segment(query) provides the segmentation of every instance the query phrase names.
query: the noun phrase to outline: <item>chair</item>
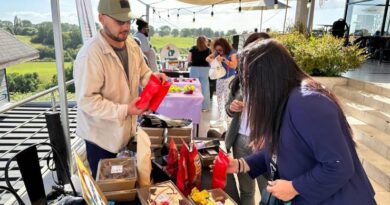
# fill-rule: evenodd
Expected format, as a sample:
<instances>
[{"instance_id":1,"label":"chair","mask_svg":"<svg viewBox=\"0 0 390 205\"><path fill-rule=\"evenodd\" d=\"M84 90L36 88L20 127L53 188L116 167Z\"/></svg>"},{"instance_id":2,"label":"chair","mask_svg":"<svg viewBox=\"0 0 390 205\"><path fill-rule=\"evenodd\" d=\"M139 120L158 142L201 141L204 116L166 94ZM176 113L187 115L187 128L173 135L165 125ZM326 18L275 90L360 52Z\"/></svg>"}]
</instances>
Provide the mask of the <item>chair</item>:
<instances>
[{"instance_id":1,"label":"chair","mask_svg":"<svg viewBox=\"0 0 390 205\"><path fill-rule=\"evenodd\" d=\"M52 144L43 142L44 143L40 143L34 144L19 152L7 161L5 168L5 180L7 185L9 189L16 193L15 189L14 189L9 180L9 168L12 161L16 159L21 174L31 203L33 205L37 204L38 205L47 204L48 200L45 192L38 155L37 147L44 145L50 147L54 153L54 156L60 156L58 151ZM66 176L71 186L74 196L77 196L77 194L71 179L69 171L67 171ZM60 165L63 170L65 170L65 164L60 160L58 160Z\"/></svg>"},{"instance_id":2,"label":"chair","mask_svg":"<svg viewBox=\"0 0 390 205\"><path fill-rule=\"evenodd\" d=\"M17 193L12 189L8 187L2 186L0 186L0 190L5 190L11 193L16 199L19 204L20 205L25 205L24 203Z\"/></svg>"}]
</instances>

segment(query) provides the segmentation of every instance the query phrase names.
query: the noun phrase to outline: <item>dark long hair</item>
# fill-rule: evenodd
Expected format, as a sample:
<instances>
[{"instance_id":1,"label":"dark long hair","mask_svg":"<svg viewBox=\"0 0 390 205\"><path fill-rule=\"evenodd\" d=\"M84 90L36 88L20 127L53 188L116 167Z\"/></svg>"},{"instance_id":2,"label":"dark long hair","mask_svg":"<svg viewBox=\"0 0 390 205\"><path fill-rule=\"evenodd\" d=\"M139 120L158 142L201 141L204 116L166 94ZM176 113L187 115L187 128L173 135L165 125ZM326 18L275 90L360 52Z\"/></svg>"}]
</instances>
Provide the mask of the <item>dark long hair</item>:
<instances>
[{"instance_id":1,"label":"dark long hair","mask_svg":"<svg viewBox=\"0 0 390 205\"><path fill-rule=\"evenodd\" d=\"M255 32L257 33L252 33L246 40L243 45L243 49L244 48L249 44L255 41L260 39L260 40L272 38L267 33L263 32ZM233 93L233 97L239 88L240 90L241 79L240 81L241 75L241 70L238 66L237 73L234 78L229 85L231 89L231 93Z\"/></svg>"},{"instance_id":2,"label":"dark long hair","mask_svg":"<svg viewBox=\"0 0 390 205\"><path fill-rule=\"evenodd\" d=\"M243 83L243 90L244 98L247 99L246 106L248 114L250 133L250 138L257 149L264 142L272 153L277 152L280 135L280 127L284 112L284 108L290 94L293 89L300 86L305 90L318 92L328 97L335 102L342 112L337 99L332 93L320 84L312 79L311 77L298 67L286 48L277 41L270 39L258 40L248 45L240 54L240 63L243 75L242 79Z\"/></svg>"},{"instance_id":3,"label":"dark long hair","mask_svg":"<svg viewBox=\"0 0 390 205\"><path fill-rule=\"evenodd\" d=\"M223 50L224 54L224 55L229 56L232 50L232 47L231 46L225 38L220 37L220 38L215 39L213 45L214 51L216 47L217 46L221 46Z\"/></svg>"}]
</instances>

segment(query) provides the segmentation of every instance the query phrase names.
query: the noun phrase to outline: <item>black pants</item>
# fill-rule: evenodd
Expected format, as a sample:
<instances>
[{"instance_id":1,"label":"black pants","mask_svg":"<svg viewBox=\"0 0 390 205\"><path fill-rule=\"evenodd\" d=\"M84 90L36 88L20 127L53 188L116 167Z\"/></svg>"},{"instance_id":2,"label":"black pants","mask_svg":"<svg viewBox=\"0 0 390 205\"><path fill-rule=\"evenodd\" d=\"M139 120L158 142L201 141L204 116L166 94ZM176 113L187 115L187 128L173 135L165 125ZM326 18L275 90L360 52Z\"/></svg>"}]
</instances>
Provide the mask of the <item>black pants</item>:
<instances>
[{"instance_id":1,"label":"black pants","mask_svg":"<svg viewBox=\"0 0 390 205\"><path fill-rule=\"evenodd\" d=\"M110 158L114 158L116 157L116 153L112 153L106 150L91 142L85 141L86 145L87 157L88 163L89 163L93 178L96 179L98 164L100 160L101 159Z\"/></svg>"}]
</instances>

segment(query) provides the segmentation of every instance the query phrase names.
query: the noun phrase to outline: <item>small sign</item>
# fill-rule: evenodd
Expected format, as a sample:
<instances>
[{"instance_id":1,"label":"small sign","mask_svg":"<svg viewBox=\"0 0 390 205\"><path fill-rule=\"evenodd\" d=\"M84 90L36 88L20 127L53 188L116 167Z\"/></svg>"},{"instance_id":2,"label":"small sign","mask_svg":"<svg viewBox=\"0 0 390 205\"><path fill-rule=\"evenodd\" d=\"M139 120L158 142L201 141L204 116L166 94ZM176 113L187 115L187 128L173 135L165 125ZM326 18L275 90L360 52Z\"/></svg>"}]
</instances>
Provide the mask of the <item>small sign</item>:
<instances>
[{"instance_id":1,"label":"small sign","mask_svg":"<svg viewBox=\"0 0 390 205\"><path fill-rule=\"evenodd\" d=\"M119 174L123 172L123 166L121 165L115 165L111 167L111 174Z\"/></svg>"}]
</instances>

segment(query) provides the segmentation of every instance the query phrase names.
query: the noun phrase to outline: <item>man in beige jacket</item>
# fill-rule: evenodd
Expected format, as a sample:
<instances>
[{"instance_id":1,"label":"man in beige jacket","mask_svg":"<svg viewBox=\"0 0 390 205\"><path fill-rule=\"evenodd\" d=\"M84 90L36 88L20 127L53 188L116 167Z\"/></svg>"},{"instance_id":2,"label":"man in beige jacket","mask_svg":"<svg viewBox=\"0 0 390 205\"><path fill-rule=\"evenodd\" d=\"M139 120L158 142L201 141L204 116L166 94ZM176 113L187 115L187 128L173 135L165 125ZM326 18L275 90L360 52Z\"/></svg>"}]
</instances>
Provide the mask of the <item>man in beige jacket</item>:
<instances>
[{"instance_id":1,"label":"man in beige jacket","mask_svg":"<svg viewBox=\"0 0 390 205\"><path fill-rule=\"evenodd\" d=\"M120 150L127 145L131 137L135 135L136 127L136 117L146 111L136 108L135 103L139 100L138 93L138 87L146 84L152 72L145 63L143 57L142 52L134 40L127 37L130 30L130 21L133 17L131 13L130 4L128 0L100 0L98 9L99 13L99 20L103 27L101 31L81 48L74 63L74 75L78 108L77 117L77 125L76 134L86 140L87 157L93 176L96 177L97 168L99 160L103 158L110 158L115 157ZM166 75L157 73L155 75L165 81Z\"/></svg>"}]
</instances>

